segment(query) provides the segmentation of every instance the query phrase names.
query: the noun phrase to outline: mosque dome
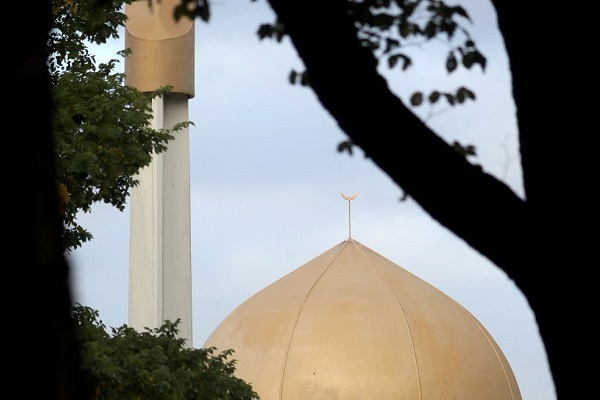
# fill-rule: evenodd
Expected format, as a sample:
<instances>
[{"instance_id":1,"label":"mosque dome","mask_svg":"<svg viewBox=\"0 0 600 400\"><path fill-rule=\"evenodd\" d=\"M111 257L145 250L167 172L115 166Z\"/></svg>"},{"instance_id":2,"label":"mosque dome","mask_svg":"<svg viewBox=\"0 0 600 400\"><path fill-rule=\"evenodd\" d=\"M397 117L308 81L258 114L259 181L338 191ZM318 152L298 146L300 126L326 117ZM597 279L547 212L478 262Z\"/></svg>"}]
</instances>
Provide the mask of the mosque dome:
<instances>
[{"instance_id":1,"label":"mosque dome","mask_svg":"<svg viewBox=\"0 0 600 400\"><path fill-rule=\"evenodd\" d=\"M502 351L486 329L469 311L438 289L354 239L348 238L250 297L225 318L202 346L215 347L220 351L233 348L236 362L236 376L250 384L262 400L361 400L368 399L387 400L521 400L521 395L514 374Z\"/></svg>"}]
</instances>

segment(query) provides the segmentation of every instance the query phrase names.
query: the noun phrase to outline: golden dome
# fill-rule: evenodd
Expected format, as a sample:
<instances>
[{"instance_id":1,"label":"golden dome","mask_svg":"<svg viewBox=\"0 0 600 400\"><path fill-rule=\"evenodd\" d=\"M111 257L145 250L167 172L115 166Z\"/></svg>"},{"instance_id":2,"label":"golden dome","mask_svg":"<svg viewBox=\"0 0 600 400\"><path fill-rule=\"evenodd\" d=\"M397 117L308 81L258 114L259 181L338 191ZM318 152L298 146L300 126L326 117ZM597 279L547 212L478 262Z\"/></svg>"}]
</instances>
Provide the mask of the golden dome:
<instances>
[{"instance_id":1,"label":"golden dome","mask_svg":"<svg viewBox=\"0 0 600 400\"><path fill-rule=\"evenodd\" d=\"M477 319L459 304L441 291L357 241L349 238L278 280L248 299L227 316L206 341L203 347L216 347L219 351L233 348L236 362L236 376L251 384L262 400L363 400L367 399L422 400L521 400L521 395L515 377L501 349Z\"/></svg>"}]
</instances>

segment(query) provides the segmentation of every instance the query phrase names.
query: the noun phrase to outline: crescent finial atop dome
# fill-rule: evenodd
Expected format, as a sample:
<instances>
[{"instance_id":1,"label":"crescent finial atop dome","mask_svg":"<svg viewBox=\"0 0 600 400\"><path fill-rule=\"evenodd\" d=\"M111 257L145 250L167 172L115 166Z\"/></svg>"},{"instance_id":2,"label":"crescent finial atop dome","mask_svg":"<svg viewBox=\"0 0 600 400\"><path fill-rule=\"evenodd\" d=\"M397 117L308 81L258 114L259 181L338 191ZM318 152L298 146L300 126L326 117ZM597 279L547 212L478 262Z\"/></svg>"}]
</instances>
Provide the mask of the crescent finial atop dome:
<instances>
[{"instance_id":1,"label":"crescent finial atop dome","mask_svg":"<svg viewBox=\"0 0 600 400\"><path fill-rule=\"evenodd\" d=\"M349 240L351 237L351 221L350 202L353 200L358 196L358 193L354 194L355 195L348 196L340 192L342 198L348 201L348 220L349 226L348 224L349 229L349 233L348 238Z\"/></svg>"}]
</instances>

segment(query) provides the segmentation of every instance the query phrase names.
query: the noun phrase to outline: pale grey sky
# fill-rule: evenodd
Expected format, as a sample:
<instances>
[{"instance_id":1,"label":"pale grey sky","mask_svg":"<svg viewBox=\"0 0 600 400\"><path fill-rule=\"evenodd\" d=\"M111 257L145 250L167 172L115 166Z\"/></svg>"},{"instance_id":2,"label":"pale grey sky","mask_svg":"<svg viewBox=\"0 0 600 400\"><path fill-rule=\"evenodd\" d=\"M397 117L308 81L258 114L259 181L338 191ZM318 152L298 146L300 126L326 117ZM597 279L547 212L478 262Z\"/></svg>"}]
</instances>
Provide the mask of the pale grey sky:
<instances>
[{"instance_id":1,"label":"pale grey sky","mask_svg":"<svg viewBox=\"0 0 600 400\"><path fill-rule=\"evenodd\" d=\"M255 33L260 23L273 21L272 13L265 1L213 1L211 22L196 24L196 97L189 101L190 118L196 125L190 129L193 304L193 345L199 348L215 327L239 304L264 287L348 238L348 208L340 193L360 194L352 203L352 237L445 292L472 313L488 329L505 354L515 374L524 400L551 400L556 398L544 351L533 315L524 297L504 273L422 211L414 201L398 202L402 190L358 151L353 157L336 153L336 145L346 138L309 89L288 85L287 75L291 69L302 70L302 65L290 43L260 42ZM508 183L517 193L522 194L515 120L506 55L495 22L495 16L488 1L469 0L463 3L475 21L470 31L489 61L485 74L478 69L448 77L443 68L443 61L415 48L415 69L408 73L384 70L392 88L404 99L415 89L454 89L465 84L476 92L478 101L443 113L427 121L445 140L476 144L479 156L475 160L489 172ZM95 238L71 255L76 301L98 310L105 325L115 327L127 324L128 280L129 208L122 212L100 204L89 214L80 216L80 223L91 230ZM109 57L125 45L120 40L108 46Z\"/></svg>"}]
</instances>

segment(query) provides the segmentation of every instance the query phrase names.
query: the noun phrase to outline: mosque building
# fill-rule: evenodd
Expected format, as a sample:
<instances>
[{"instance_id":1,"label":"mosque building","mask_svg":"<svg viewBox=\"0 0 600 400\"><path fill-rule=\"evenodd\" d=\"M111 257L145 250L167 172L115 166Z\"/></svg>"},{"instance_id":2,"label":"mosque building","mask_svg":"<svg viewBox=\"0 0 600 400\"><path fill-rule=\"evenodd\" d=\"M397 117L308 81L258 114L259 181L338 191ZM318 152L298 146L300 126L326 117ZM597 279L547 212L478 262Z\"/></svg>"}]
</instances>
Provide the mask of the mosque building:
<instances>
[{"instance_id":1,"label":"mosque building","mask_svg":"<svg viewBox=\"0 0 600 400\"><path fill-rule=\"evenodd\" d=\"M520 400L521 396L516 379L504 354L485 327L466 309L438 289L349 236L341 242L252 296L227 316L207 339L202 347L215 347L218 351L233 349L237 376L250 384L262 400L355 400L373 399L418 400Z\"/></svg>"}]
</instances>

